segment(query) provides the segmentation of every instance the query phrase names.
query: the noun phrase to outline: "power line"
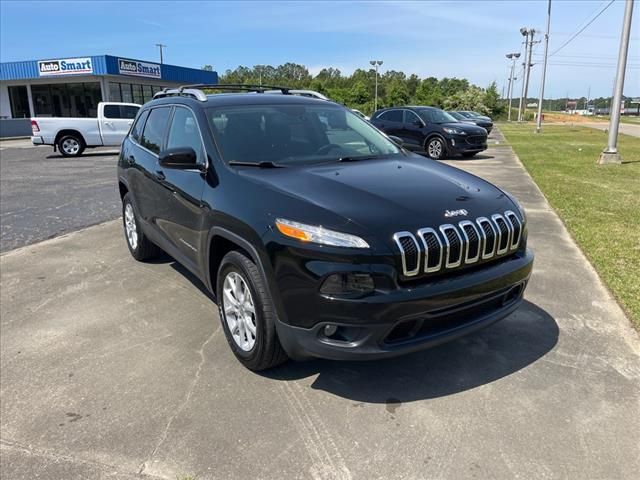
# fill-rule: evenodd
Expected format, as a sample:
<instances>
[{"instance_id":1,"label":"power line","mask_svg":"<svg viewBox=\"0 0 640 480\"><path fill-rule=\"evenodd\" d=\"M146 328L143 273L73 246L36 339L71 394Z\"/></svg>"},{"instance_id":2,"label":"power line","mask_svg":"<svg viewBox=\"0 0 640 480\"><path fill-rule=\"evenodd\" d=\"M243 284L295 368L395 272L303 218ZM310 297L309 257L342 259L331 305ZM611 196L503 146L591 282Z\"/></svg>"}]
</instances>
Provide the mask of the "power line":
<instances>
[{"instance_id":1,"label":"power line","mask_svg":"<svg viewBox=\"0 0 640 480\"><path fill-rule=\"evenodd\" d=\"M586 25L579 30L566 41L557 49L549 55L549 57L553 56L565 47L579 35L588 27L605 11L613 4L615 0L610 0L608 4L604 8L599 11L597 15L590 20Z\"/></svg>"}]
</instances>

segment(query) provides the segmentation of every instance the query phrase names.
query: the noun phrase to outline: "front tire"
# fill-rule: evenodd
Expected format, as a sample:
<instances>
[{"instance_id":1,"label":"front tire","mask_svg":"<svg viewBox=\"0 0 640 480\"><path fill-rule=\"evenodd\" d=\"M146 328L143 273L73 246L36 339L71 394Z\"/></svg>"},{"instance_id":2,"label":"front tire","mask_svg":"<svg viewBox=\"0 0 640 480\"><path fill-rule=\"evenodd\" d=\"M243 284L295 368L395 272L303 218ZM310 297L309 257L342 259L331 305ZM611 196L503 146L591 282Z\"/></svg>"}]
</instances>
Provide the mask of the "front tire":
<instances>
[{"instance_id":1,"label":"front tire","mask_svg":"<svg viewBox=\"0 0 640 480\"><path fill-rule=\"evenodd\" d=\"M131 200L131 194L127 193L123 199L123 207L122 214L125 237L131 255L138 261L145 261L156 257L163 251L149 240L144 233L141 228L138 216Z\"/></svg>"},{"instance_id":2,"label":"front tire","mask_svg":"<svg viewBox=\"0 0 640 480\"><path fill-rule=\"evenodd\" d=\"M239 252L233 251L226 254L220 265L217 276L217 300L221 322L229 345L237 359L250 370L257 371L268 369L285 362L288 358L278 339L275 325L276 319L273 304L260 271L252 261Z\"/></svg>"},{"instance_id":3,"label":"front tire","mask_svg":"<svg viewBox=\"0 0 640 480\"><path fill-rule=\"evenodd\" d=\"M425 150L428 156L432 159L437 160L441 160L445 155L445 146L443 140L439 137L432 137L427 140Z\"/></svg>"},{"instance_id":4,"label":"front tire","mask_svg":"<svg viewBox=\"0 0 640 480\"><path fill-rule=\"evenodd\" d=\"M82 138L76 135L72 134L64 135L58 140L57 146L60 153L65 157L71 157L80 156L83 152L85 150L86 146Z\"/></svg>"}]
</instances>

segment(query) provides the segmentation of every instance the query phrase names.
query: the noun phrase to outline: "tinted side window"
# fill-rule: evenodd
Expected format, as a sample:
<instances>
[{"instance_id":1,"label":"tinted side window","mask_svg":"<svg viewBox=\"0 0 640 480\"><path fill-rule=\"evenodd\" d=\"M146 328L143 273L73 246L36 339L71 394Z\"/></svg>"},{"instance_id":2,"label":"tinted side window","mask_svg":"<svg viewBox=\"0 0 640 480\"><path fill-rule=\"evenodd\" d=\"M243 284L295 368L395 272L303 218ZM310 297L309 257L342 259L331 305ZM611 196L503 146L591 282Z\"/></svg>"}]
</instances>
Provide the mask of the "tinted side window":
<instances>
[{"instance_id":1,"label":"tinted side window","mask_svg":"<svg viewBox=\"0 0 640 480\"><path fill-rule=\"evenodd\" d=\"M120 106L118 105L105 105L104 108L104 117L107 118L120 118Z\"/></svg>"},{"instance_id":2,"label":"tinted side window","mask_svg":"<svg viewBox=\"0 0 640 480\"><path fill-rule=\"evenodd\" d=\"M131 119L135 118L140 107L123 105L121 106L120 107L120 118L127 119Z\"/></svg>"},{"instance_id":3,"label":"tinted side window","mask_svg":"<svg viewBox=\"0 0 640 480\"><path fill-rule=\"evenodd\" d=\"M198 156L198 161L203 164L202 143L197 122L192 112L186 108L176 107L174 115L170 127L167 144L167 148L186 147L190 147L195 151Z\"/></svg>"},{"instance_id":4,"label":"tinted side window","mask_svg":"<svg viewBox=\"0 0 640 480\"><path fill-rule=\"evenodd\" d=\"M163 143L163 139L167 126L170 110L168 106L151 110L144 128L143 134L140 139L140 144L154 153L159 154Z\"/></svg>"},{"instance_id":5,"label":"tinted side window","mask_svg":"<svg viewBox=\"0 0 640 480\"><path fill-rule=\"evenodd\" d=\"M392 122L402 123L402 119L403 115L401 110L390 110L381 114L378 118L385 121Z\"/></svg>"},{"instance_id":6,"label":"tinted side window","mask_svg":"<svg viewBox=\"0 0 640 480\"><path fill-rule=\"evenodd\" d=\"M404 114L404 123L411 124L412 124L417 121L421 123L423 123L422 122L418 116L413 112L405 109Z\"/></svg>"},{"instance_id":7,"label":"tinted side window","mask_svg":"<svg viewBox=\"0 0 640 480\"><path fill-rule=\"evenodd\" d=\"M132 128L131 133L131 137L135 140L139 142L145 123L149 113L149 110L145 110L140 116Z\"/></svg>"}]
</instances>

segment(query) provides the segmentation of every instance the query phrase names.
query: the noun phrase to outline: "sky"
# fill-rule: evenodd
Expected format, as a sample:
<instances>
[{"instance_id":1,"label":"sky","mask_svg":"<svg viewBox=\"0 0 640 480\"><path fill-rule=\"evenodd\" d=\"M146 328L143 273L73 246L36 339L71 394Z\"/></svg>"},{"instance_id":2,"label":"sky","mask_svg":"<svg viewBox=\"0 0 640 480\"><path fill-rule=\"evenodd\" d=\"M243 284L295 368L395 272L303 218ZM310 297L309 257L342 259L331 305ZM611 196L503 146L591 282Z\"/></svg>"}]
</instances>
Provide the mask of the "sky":
<instances>
[{"instance_id":1,"label":"sky","mask_svg":"<svg viewBox=\"0 0 640 480\"><path fill-rule=\"evenodd\" d=\"M0 62L107 54L159 61L157 43L166 44L164 63L200 68L209 63L220 73L236 67L293 62L306 65L313 75L325 67L335 67L348 74L357 68L368 68L371 59L383 59L382 72L391 69L426 76L467 78L473 83L483 87L495 80L500 92L508 81L510 65L505 53L523 51L520 27L533 28L542 33L535 38L542 41L546 24L547 0L459 1L375 1L371 2L313 1L159 2L155 1L121 2L40 2L0 0ZM616 0L585 31L549 59L545 98L611 96L623 21L624 0ZM554 52L607 4L610 0L553 0L549 53ZM640 7L635 3L624 95L640 97ZM538 95L541 78L544 43L535 45L529 95ZM514 90L519 93L521 74Z\"/></svg>"}]
</instances>

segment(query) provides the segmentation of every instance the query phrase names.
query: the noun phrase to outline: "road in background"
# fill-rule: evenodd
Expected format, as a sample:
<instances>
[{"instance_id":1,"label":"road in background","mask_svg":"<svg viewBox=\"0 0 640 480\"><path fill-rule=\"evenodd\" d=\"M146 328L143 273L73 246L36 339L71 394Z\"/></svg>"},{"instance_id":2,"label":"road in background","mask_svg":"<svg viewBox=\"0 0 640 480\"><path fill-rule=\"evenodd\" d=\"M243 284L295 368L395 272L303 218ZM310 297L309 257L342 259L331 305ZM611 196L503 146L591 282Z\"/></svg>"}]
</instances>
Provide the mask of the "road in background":
<instances>
[{"instance_id":1,"label":"road in background","mask_svg":"<svg viewBox=\"0 0 640 480\"><path fill-rule=\"evenodd\" d=\"M628 135L640 138L640 125L636 125L627 123L619 123L619 133ZM596 122L592 123L591 122L587 123L582 123L579 125L601 130L604 131L608 131L609 123L604 123Z\"/></svg>"},{"instance_id":2,"label":"road in background","mask_svg":"<svg viewBox=\"0 0 640 480\"><path fill-rule=\"evenodd\" d=\"M7 140L0 143L0 253L115 218L120 215L120 204L116 173L117 151L113 149L87 149L82 157L65 158L48 146L34 147L29 140Z\"/></svg>"}]
</instances>

